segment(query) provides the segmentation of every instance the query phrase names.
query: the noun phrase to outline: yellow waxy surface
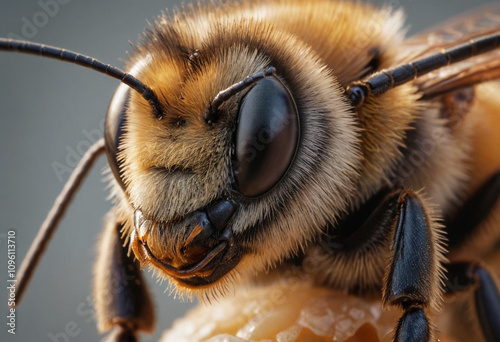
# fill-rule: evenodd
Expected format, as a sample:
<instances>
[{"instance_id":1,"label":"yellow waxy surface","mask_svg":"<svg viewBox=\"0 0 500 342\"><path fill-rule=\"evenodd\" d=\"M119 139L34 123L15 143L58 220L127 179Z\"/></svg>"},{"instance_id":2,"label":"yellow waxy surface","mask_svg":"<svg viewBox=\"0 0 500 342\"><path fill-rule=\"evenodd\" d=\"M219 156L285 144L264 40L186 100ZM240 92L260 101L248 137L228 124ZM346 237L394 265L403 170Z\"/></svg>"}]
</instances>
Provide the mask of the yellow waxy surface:
<instances>
[{"instance_id":1,"label":"yellow waxy surface","mask_svg":"<svg viewBox=\"0 0 500 342\"><path fill-rule=\"evenodd\" d=\"M199 341L222 342L270 341L285 342L326 341L347 342L378 342L391 340L391 332L401 312L397 309L383 311L379 301L368 301L324 288L302 287L291 289L281 286L274 286L246 290L207 305L200 305L175 322L173 328L164 334L162 341L195 342Z\"/></svg>"}]
</instances>

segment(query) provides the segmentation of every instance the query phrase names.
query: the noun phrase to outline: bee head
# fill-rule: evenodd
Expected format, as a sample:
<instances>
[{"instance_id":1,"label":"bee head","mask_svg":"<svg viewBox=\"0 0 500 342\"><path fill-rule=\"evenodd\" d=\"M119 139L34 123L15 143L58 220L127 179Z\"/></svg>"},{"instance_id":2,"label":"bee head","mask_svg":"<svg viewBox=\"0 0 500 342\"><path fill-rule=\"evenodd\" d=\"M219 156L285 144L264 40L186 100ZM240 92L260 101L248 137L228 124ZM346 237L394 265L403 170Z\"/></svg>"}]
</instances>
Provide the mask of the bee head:
<instances>
[{"instance_id":1,"label":"bee head","mask_svg":"<svg viewBox=\"0 0 500 342\"><path fill-rule=\"evenodd\" d=\"M131 73L150 86L163 106L163 118L155 117L147 101L124 86L118 88L108 110L105 137L110 167L123 193L120 209L134 254L143 263L150 265L182 287L194 289L206 288L235 276L247 278L296 253L319 234L328 222L335 221L347 205L353 193L360 158L358 132L349 106L338 83L308 48L266 25L242 22L215 28L197 38L172 26L165 25L152 33L131 59Z\"/></svg>"}]
</instances>

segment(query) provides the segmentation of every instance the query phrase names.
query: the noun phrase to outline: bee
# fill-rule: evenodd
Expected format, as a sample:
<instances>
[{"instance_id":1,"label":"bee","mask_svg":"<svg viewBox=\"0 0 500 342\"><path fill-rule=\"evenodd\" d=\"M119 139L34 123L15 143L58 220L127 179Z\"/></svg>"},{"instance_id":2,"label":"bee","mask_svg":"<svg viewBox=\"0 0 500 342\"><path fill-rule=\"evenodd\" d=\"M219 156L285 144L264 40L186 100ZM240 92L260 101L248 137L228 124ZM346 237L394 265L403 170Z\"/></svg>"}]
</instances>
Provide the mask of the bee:
<instances>
[{"instance_id":1,"label":"bee","mask_svg":"<svg viewBox=\"0 0 500 342\"><path fill-rule=\"evenodd\" d=\"M104 129L105 143L98 142L83 164L106 150L114 207L107 216L95 270L95 294L98 326L103 331L113 330L111 339L136 338L138 330L152 331L154 322L153 303L140 274L140 267L149 267L174 284L175 288L210 300L226 293L234 284L264 281L268 273L301 268L304 260L313 254L318 257L315 269L307 275L317 284L365 297L381 297L385 307L401 308L401 319L395 323L394 341L432 341L436 333L428 313L441 307L444 294L461 294L471 300L475 338L493 341L500 339L498 316L500 297L497 289L499 229L495 225L498 208L500 158L493 152L497 142L494 114L500 106L494 97L500 73L500 8L493 6L405 40L402 12L381 10L356 2L257 1L193 7L172 17L162 15L137 44L126 65L127 73L92 62L92 66L123 80L110 103ZM2 40L2 49L53 55L88 65L90 60L78 55L11 40ZM57 216L45 226L48 232L57 224ZM28 278L34 264L19 271ZM134 281L127 281L123 269L132 273ZM67 197L58 208L63 211L69 202ZM454 309L459 322L461 309Z\"/></svg>"}]
</instances>

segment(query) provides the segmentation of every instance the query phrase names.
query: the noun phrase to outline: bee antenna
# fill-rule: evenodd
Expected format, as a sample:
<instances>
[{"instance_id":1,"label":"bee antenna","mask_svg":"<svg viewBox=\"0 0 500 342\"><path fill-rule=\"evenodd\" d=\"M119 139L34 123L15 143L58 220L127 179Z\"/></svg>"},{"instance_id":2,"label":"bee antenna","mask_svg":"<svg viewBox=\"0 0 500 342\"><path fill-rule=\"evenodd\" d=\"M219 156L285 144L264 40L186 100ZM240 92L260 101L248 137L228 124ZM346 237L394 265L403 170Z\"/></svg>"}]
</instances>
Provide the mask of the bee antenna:
<instances>
[{"instance_id":1,"label":"bee antenna","mask_svg":"<svg viewBox=\"0 0 500 342\"><path fill-rule=\"evenodd\" d=\"M105 143L103 137L86 152L74 170L57 198L33 241L27 254L21 265L17 278L16 294L16 305L19 304L26 289L30 281L35 269L43 254L53 234L75 195L97 159L105 150Z\"/></svg>"},{"instance_id":2,"label":"bee antenna","mask_svg":"<svg viewBox=\"0 0 500 342\"><path fill-rule=\"evenodd\" d=\"M351 83L346 89L346 95L348 99L353 107L358 107L364 104L369 97L382 94L398 86L409 82L428 73L438 69L493 50L500 47L500 33L496 33L478 37L467 42L428 56L394 68L376 73L364 80Z\"/></svg>"},{"instance_id":3,"label":"bee antenna","mask_svg":"<svg viewBox=\"0 0 500 342\"><path fill-rule=\"evenodd\" d=\"M218 93L213 100L208 109L205 113L204 117L206 122L211 123L216 121L218 116L217 109L226 101L233 96L256 83L260 80L266 77L272 76L276 73L276 69L273 67L269 67L267 70L258 72L251 76L246 77L245 79L239 82L234 84Z\"/></svg>"},{"instance_id":4,"label":"bee antenna","mask_svg":"<svg viewBox=\"0 0 500 342\"><path fill-rule=\"evenodd\" d=\"M25 41L4 38L0 38L0 51L11 51L42 56L76 64L94 70L112 77L121 81L139 93L150 104L157 119L163 119L163 112L156 94L148 87L136 78L120 69L104 63L96 59L82 54L52 46Z\"/></svg>"}]
</instances>

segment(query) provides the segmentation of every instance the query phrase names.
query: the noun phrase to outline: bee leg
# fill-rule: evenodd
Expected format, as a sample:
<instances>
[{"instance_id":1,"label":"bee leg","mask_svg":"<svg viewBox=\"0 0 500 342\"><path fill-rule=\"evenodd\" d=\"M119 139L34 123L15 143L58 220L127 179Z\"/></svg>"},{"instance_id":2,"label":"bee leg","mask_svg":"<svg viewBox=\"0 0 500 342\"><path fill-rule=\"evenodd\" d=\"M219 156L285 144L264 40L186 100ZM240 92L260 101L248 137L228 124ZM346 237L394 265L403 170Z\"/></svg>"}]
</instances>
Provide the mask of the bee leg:
<instances>
[{"instance_id":1,"label":"bee leg","mask_svg":"<svg viewBox=\"0 0 500 342\"><path fill-rule=\"evenodd\" d=\"M396 331L394 341L413 341L417 342L424 341L426 342L431 340L430 323L422 307L412 306L407 308L404 314L399 321Z\"/></svg>"},{"instance_id":2,"label":"bee leg","mask_svg":"<svg viewBox=\"0 0 500 342\"><path fill-rule=\"evenodd\" d=\"M477 317L478 322L485 340L489 342L500 341L500 292L496 282L488 270L480 263L460 262L462 263L454 263L446 265L447 273L446 289L446 294L458 294L456 293L473 290L473 307Z\"/></svg>"},{"instance_id":3,"label":"bee leg","mask_svg":"<svg viewBox=\"0 0 500 342\"><path fill-rule=\"evenodd\" d=\"M98 330L104 332L114 328L104 341L138 341L136 332L140 330L152 333L154 326L154 312L152 303L145 283L140 272L140 265L133 257L128 255L128 248L124 247L120 235L121 225L116 223L113 216L109 215L102 235L94 272L94 292Z\"/></svg>"},{"instance_id":4,"label":"bee leg","mask_svg":"<svg viewBox=\"0 0 500 342\"><path fill-rule=\"evenodd\" d=\"M432 337L431 324L424 310L429 305L433 306L440 296L440 280L441 272L439 256L442 252L439 247L439 241L437 229L437 225L430 215L430 212L416 193L407 190L401 193L398 200L394 224L394 237L390 254L390 265L384 279L383 294L384 305L400 306L404 313L398 324L394 337L394 341L430 341Z\"/></svg>"},{"instance_id":5,"label":"bee leg","mask_svg":"<svg viewBox=\"0 0 500 342\"><path fill-rule=\"evenodd\" d=\"M494 174L476 190L474 194L470 197L460 209L453 220L448 219L445 225L447 229L447 237L449 249L458 248L468 241L470 237L476 232L478 228L493 210L500 198L500 170Z\"/></svg>"}]
</instances>

